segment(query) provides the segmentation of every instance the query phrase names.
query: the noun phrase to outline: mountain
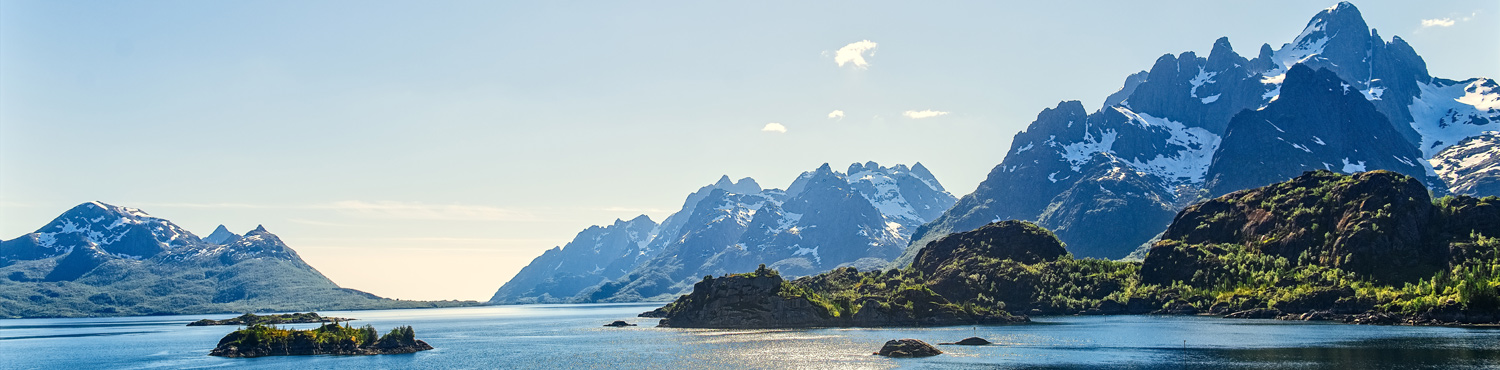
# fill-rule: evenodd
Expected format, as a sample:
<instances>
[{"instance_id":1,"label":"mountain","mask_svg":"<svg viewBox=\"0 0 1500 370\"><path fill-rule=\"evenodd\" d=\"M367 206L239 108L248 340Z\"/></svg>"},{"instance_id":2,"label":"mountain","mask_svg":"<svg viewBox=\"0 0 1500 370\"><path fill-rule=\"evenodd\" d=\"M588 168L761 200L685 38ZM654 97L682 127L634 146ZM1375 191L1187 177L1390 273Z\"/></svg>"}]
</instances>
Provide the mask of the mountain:
<instances>
[{"instance_id":1,"label":"mountain","mask_svg":"<svg viewBox=\"0 0 1500 370\"><path fill-rule=\"evenodd\" d=\"M1165 229L1172 213L1203 198L1284 180L1308 170L1321 169L1350 173L1383 168L1419 178L1440 195L1452 190L1471 195L1490 195L1499 175L1489 141L1468 141L1460 150L1443 151L1466 139L1495 133L1500 115L1500 91L1493 80L1482 78L1457 81L1431 77L1422 58L1399 36L1387 41L1366 25L1357 7L1343 1L1316 14L1292 41L1275 49L1266 43L1252 59L1237 55L1226 37L1216 40L1206 58L1193 52L1162 55L1149 69L1127 77L1121 89L1105 99L1105 105L1090 114L1078 101L1066 101L1042 111L1025 130L1015 135L1007 155L972 193L961 198L951 209L918 229L896 266L908 265L921 247L945 235L973 229L999 220L1030 220L1057 231L1057 235L1077 257L1122 258ZM1105 215L1139 215L1128 229L1119 225L1121 218Z\"/></svg>"},{"instance_id":2,"label":"mountain","mask_svg":"<svg viewBox=\"0 0 1500 370\"><path fill-rule=\"evenodd\" d=\"M792 275L807 275L843 266L873 268L885 265L900 255L914 229L949 208L955 200L923 165L885 167L873 162L851 164L846 172L835 171L827 164L798 176L786 189L763 189L751 178L731 182L727 176L689 195L681 209L647 232L634 232L635 237L593 240L604 233L622 233L622 224L588 229L568 245L545 252L498 290L491 303L663 300L691 290L700 276L750 270L763 263ZM595 253L598 249L622 250L628 253ZM614 245L640 246L620 249ZM596 271L596 266L611 266Z\"/></svg>"},{"instance_id":3,"label":"mountain","mask_svg":"<svg viewBox=\"0 0 1500 370\"><path fill-rule=\"evenodd\" d=\"M754 328L866 326L935 326L1028 321L1025 315L1212 314L1230 318L1271 318L1369 324L1493 326L1500 321L1500 241L1488 235L1500 235L1500 198L1457 195L1433 199L1418 178L1382 170L1346 175L1316 169L1284 182L1234 192L1187 207L1178 213L1143 262L1073 258L1051 232L1027 221L998 221L970 231L951 234L921 248L913 264L897 269L865 271L847 267L786 282L764 265L749 273L703 278L691 294L641 316L664 317L660 326Z\"/></svg>"},{"instance_id":4,"label":"mountain","mask_svg":"<svg viewBox=\"0 0 1500 370\"><path fill-rule=\"evenodd\" d=\"M558 302L572 297L582 290L623 276L644 260L656 255L647 246L659 225L643 214L629 221L617 220L610 226L593 226L577 234L572 241L563 246L550 249L537 257L497 291L490 301L500 303Z\"/></svg>"},{"instance_id":5,"label":"mountain","mask_svg":"<svg viewBox=\"0 0 1500 370\"><path fill-rule=\"evenodd\" d=\"M1387 119L1359 91L1354 91L1331 70L1315 70L1298 63L1286 73L1279 98L1260 110L1246 111L1233 117L1208 172L1208 192L1217 195L1278 182L1314 169L1335 170L1346 173L1383 169L1418 176L1430 187L1442 189L1447 185L1424 165L1421 153L1400 135Z\"/></svg>"},{"instance_id":6,"label":"mountain","mask_svg":"<svg viewBox=\"0 0 1500 370\"><path fill-rule=\"evenodd\" d=\"M241 235L230 232L224 225L220 225L208 236L201 239L206 243L213 244L226 244L235 240L239 239Z\"/></svg>"},{"instance_id":7,"label":"mountain","mask_svg":"<svg viewBox=\"0 0 1500 370\"><path fill-rule=\"evenodd\" d=\"M426 302L389 300L356 290L341 288L306 263L278 237L260 226L238 238L221 226L212 244L167 220L150 215L138 209L93 202L75 206L35 232L0 242L0 317L60 317L177 314L264 311L290 311L450 306L465 304L460 302Z\"/></svg>"}]
</instances>

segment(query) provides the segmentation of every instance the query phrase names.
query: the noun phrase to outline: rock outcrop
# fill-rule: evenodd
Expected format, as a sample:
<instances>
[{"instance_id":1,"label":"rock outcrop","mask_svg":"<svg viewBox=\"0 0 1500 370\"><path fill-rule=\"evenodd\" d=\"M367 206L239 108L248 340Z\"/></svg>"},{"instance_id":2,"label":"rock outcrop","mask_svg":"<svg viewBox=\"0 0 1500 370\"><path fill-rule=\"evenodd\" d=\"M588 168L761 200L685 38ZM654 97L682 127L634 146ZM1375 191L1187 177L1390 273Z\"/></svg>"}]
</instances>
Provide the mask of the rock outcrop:
<instances>
[{"instance_id":1,"label":"rock outcrop","mask_svg":"<svg viewBox=\"0 0 1500 370\"><path fill-rule=\"evenodd\" d=\"M888 340L876 354L881 356L894 357L927 357L934 356L944 353L931 345L920 340L912 339Z\"/></svg>"}]
</instances>

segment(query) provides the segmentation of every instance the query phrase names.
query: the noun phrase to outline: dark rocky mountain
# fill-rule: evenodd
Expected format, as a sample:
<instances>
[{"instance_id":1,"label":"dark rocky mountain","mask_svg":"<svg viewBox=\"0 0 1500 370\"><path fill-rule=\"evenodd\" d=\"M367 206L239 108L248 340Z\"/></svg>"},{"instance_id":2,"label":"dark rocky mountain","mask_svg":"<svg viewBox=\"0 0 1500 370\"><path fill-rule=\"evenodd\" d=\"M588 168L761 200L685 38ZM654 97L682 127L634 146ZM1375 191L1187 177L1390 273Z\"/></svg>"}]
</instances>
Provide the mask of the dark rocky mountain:
<instances>
[{"instance_id":1,"label":"dark rocky mountain","mask_svg":"<svg viewBox=\"0 0 1500 370\"><path fill-rule=\"evenodd\" d=\"M66 317L268 311L295 311L448 306L465 304L460 302L392 301L353 289L341 288L310 266L276 236L260 226L241 237L224 239L222 244L208 243L169 221L149 215L137 209L92 202L76 206L33 233L0 243L0 317Z\"/></svg>"},{"instance_id":2,"label":"dark rocky mountain","mask_svg":"<svg viewBox=\"0 0 1500 370\"><path fill-rule=\"evenodd\" d=\"M1399 36L1386 41L1366 25L1357 8L1345 1L1318 13L1292 42L1276 48L1264 44L1251 60L1236 54L1226 38L1216 40L1206 58L1192 52L1161 56L1149 70L1129 76L1120 91L1109 96L1101 109L1089 114L1079 102L1067 101L1042 111L1026 130L1014 136L1009 152L972 194L962 197L953 208L917 230L910 245L895 265L909 264L918 249L944 235L973 229L998 220L1032 220L1054 229L1077 257L1122 258L1165 228L1167 215L1204 197L1284 180L1312 168L1349 173L1380 168L1422 178L1438 193L1445 193L1460 172L1473 174L1464 181L1482 184L1500 175L1485 165L1439 177L1431 168L1440 160L1452 169L1463 163L1484 163L1494 155L1485 150L1457 150L1450 157L1434 158L1444 149L1460 141L1498 129L1490 123L1500 119L1500 89L1488 78L1454 81L1431 77L1422 58ZM1120 232L1119 218L1103 215L1140 215L1129 232ZM1266 147L1274 157L1251 157L1251 149ZM1465 186L1463 191L1483 195L1481 186ZM1108 154L1109 159L1095 160L1098 153ZM1338 89L1326 89L1335 80ZM1277 127L1263 124L1269 118Z\"/></svg>"},{"instance_id":3,"label":"dark rocky mountain","mask_svg":"<svg viewBox=\"0 0 1500 370\"><path fill-rule=\"evenodd\" d=\"M950 207L955 200L923 165L885 167L869 162L849 165L847 174L833 170L828 164L800 175L785 189L763 189L749 177L736 182L724 178L689 195L683 207L649 233L636 232L642 238L617 239L619 243L645 246L626 248L629 259L591 252L596 241L574 242L541 255L498 291L492 303L664 300L689 291L701 276L747 271L763 263L790 275L807 275L843 266L873 268L885 265L901 254L913 230ZM594 264L614 266L594 274ZM585 269L567 270L569 265L587 265Z\"/></svg>"},{"instance_id":4,"label":"dark rocky mountain","mask_svg":"<svg viewBox=\"0 0 1500 370\"><path fill-rule=\"evenodd\" d=\"M1315 70L1298 63L1286 73L1280 97L1262 109L1245 111L1232 119L1208 172L1208 191L1214 195L1276 183L1305 172L1317 169L1352 173L1381 169L1422 177L1431 188L1446 189L1444 182L1424 166L1421 154L1411 143L1403 139L1387 119L1361 94L1329 70Z\"/></svg>"}]
</instances>

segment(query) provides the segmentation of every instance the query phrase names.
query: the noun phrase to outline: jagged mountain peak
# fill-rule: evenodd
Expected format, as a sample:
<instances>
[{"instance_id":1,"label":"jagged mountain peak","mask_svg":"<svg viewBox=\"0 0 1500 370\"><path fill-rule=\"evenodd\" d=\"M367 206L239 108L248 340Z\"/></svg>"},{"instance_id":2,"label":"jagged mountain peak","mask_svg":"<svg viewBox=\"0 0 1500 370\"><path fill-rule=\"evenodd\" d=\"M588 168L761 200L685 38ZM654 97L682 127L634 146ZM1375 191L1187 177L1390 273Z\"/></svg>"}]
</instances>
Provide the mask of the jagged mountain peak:
<instances>
[{"instance_id":1,"label":"jagged mountain peak","mask_svg":"<svg viewBox=\"0 0 1500 370\"><path fill-rule=\"evenodd\" d=\"M220 245L229 243L242 237L240 235L229 231L225 225L220 224L212 233L202 239L205 242L211 244L216 244Z\"/></svg>"}]
</instances>

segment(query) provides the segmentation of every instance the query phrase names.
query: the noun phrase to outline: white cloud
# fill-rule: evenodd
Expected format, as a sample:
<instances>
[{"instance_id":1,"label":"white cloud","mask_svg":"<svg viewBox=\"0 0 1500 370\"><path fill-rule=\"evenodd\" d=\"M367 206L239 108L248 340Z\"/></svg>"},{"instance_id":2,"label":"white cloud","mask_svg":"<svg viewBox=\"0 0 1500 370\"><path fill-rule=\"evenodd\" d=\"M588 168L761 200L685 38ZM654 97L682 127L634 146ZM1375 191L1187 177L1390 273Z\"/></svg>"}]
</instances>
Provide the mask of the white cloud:
<instances>
[{"instance_id":1,"label":"white cloud","mask_svg":"<svg viewBox=\"0 0 1500 370\"><path fill-rule=\"evenodd\" d=\"M903 116L913 119L919 119L935 117L949 114L949 112L939 111L929 110L916 111L910 110L904 112Z\"/></svg>"},{"instance_id":2,"label":"white cloud","mask_svg":"<svg viewBox=\"0 0 1500 370\"><path fill-rule=\"evenodd\" d=\"M779 123L773 123L767 123L760 131L766 132L770 132L785 133L787 130L785 126Z\"/></svg>"},{"instance_id":3,"label":"white cloud","mask_svg":"<svg viewBox=\"0 0 1500 370\"><path fill-rule=\"evenodd\" d=\"M877 47L877 43L867 40L851 43L837 50L835 54L834 59L838 66L842 67L846 64L851 64L855 67L861 69L868 68L869 63L865 59L864 53L870 50L870 56L874 55L873 50Z\"/></svg>"},{"instance_id":4,"label":"white cloud","mask_svg":"<svg viewBox=\"0 0 1500 370\"><path fill-rule=\"evenodd\" d=\"M1423 28L1438 27L1450 27L1456 24L1456 21L1450 18L1442 18L1438 19L1425 19L1421 20L1421 25Z\"/></svg>"},{"instance_id":5,"label":"white cloud","mask_svg":"<svg viewBox=\"0 0 1500 370\"><path fill-rule=\"evenodd\" d=\"M835 110L831 112L826 116L830 119L841 119L845 117L845 113L841 110Z\"/></svg>"}]
</instances>

